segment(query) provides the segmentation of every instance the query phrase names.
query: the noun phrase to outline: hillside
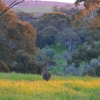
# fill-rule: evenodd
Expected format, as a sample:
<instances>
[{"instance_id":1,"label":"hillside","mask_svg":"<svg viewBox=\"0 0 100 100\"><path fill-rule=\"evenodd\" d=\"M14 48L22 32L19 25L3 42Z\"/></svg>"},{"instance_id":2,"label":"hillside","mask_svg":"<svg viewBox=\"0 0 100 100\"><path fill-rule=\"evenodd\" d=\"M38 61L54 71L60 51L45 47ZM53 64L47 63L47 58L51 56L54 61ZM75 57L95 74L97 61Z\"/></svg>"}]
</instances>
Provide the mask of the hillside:
<instances>
[{"instance_id":1,"label":"hillside","mask_svg":"<svg viewBox=\"0 0 100 100\"><path fill-rule=\"evenodd\" d=\"M13 6L13 10L17 10L15 9L20 10L22 10L20 11L31 13L32 12L41 14L39 13L42 13L52 12L52 7L55 6L63 7L67 5L71 5L69 6L74 7L74 5L70 3L54 2L48 1L37 1L39 2L31 1L28 1L24 2L15 6L14 8ZM7 2L8 6L10 3L11 2Z\"/></svg>"},{"instance_id":2,"label":"hillside","mask_svg":"<svg viewBox=\"0 0 100 100\"><path fill-rule=\"evenodd\" d=\"M76 6L72 3L68 3L53 1L37 1L39 2L35 1L24 1L24 2L17 5L13 7L13 10L17 10L15 9L20 10L22 10L20 11L31 13L32 12L37 13L41 13L52 12L52 8L53 6L66 7L66 6L72 8ZM10 0L5 0L6 4L9 5L11 4L13 0L9 1ZM79 9L84 7L81 6L78 7Z\"/></svg>"},{"instance_id":3,"label":"hillside","mask_svg":"<svg viewBox=\"0 0 100 100\"><path fill-rule=\"evenodd\" d=\"M60 7L63 6L69 5L72 6L74 5L70 3L58 2L53 1L55 2L49 1L37 1L39 2L33 1L26 1L16 6L17 7L47 7L60 6ZM11 2L8 1L10 0L5 0L5 1L7 4L8 6Z\"/></svg>"}]
</instances>

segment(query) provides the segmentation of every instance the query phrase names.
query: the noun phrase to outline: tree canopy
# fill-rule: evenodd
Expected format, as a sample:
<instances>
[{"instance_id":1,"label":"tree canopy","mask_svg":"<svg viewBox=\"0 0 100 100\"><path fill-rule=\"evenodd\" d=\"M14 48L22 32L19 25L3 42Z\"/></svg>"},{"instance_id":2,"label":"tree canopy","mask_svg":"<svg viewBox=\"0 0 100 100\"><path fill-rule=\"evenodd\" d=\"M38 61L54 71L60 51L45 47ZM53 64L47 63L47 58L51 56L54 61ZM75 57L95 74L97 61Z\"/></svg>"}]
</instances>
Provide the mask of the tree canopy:
<instances>
[{"instance_id":1,"label":"tree canopy","mask_svg":"<svg viewBox=\"0 0 100 100\"><path fill-rule=\"evenodd\" d=\"M36 29L31 25L29 25L31 24L27 22L23 22L20 20L18 18L14 13L13 11L9 10L8 10L1 16L0 17L0 49L1 47L0 52L0 54L2 54L0 57L0 59L5 61L8 62L12 60L14 60L15 52L16 54L17 50L24 50L28 53L33 54L31 55L35 55L36 48L35 45L36 33ZM0 5L0 12L3 12L7 7L5 3L3 3L1 7Z\"/></svg>"},{"instance_id":2,"label":"tree canopy","mask_svg":"<svg viewBox=\"0 0 100 100\"><path fill-rule=\"evenodd\" d=\"M83 22L87 23L85 22L87 21L83 20L83 17L86 17L92 19L88 22L91 27L94 28L100 27L100 12L99 14L100 10L100 0L76 0L75 4L76 6L81 5L85 6L84 7L84 9L80 10L77 15L73 15L73 22L75 22L74 25L76 22L76 21L80 19L81 21L79 22L85 23Z\"/></svg>"}]
</instances>

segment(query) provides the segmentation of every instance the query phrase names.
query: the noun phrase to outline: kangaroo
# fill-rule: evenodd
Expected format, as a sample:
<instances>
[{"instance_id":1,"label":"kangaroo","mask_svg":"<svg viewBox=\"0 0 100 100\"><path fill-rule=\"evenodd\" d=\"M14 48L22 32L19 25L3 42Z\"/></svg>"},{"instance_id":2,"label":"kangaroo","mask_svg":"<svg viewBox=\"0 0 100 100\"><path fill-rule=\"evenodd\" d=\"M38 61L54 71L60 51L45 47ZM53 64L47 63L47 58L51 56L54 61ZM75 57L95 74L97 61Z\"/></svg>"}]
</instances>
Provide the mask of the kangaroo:
<instances>
[{"instance_id":1,"label":"kangaroo","mask_svg":"<svg viewBox=\"0 0 100 100\"><path fill-rule=\"evenodd\" d=\"M49 81L51 79L51 75L49 71L48 72L48 68L47 68L49 64L47 63L46 62L43 68L42 75L42 76L44 80Z\"/></svg>"}]
</instances>

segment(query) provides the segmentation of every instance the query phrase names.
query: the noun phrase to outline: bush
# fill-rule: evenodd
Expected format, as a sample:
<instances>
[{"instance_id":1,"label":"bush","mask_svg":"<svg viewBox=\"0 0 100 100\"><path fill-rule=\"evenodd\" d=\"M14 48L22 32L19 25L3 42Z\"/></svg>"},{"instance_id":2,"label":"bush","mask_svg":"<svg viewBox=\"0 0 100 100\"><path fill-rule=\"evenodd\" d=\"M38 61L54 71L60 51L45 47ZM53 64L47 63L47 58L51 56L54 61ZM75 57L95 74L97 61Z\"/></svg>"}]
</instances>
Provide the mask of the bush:
<instances>
[{"instance_id":1,"label":"bush","mask_svg":"<svg viewBox=\"0 0 100 100\"><path fill-rule=\"evenodd\" d=\"M3 72L10 72L10 70L8 66L6 65L7 64L2 61L0 61L0 71Z\"/></svg>"},{"instance_id":2,"label":"bush","mask_svg":"<svg viewBox=\"0 0 100 100\"><path fill-rule=\"evenodd\" d=\"M16 53L15 62L13 62L12 66L14 67L11 67L12 71L24 73L28 73L37 74L41 74L42 73L43 63L41 63L43 62L39 63L34 60L32 60L32 57L28 54L25 52L21 50L20 50Z\"/></svg>"},{"instance_id":3,"label":"bush","mask_svg":"<svg viewBox=\"0 0 100 100\"><path fill-rule=\"evenodd\" d=\"M55 54L55 50L50 48L46 48L48 49L44 48L43 50L46 54L46 55L50 57L51 60L53 58Z\"/></svg>"},{"instance_id":4,"label":"bush","mask_svg":"<svg viewBox=\"0 0 100 100\"><path fill-rule=\"evenodd\" d=\"M83 73L83 76L96 76L95 71L91 69L89 70L88 71Z\"/></svg>"},{"instance_id":5,"label":"bush","mask_svg":"<svg viewBox=\"0 0 100 100\"><path fill-rule=\"evenodd\" d=\"M73 66L70 66L65 69L65 74L68 75L73 75L80 76L80 73L78 69Z\"/></svg>"},{"instance_id":6,"label":"bush","mask_svg":"<svg viewBox=\"0 0 100 100\"><path fill-rule=\"evenodd\" d=\"M28 62L25 66L19 63L17 63L13 66L12 71L23 73L27 73L36 74L41 74L42 72L42 71L44 64L41 62L37 62L34 60L32 60Z\"/></svg>"},{"instance_id":7,"label":"bush","mask_svg":"<svg viewBox=\"0 0 100 100\"><path fill-rule=\"evenodd\" d=\"M27 73L28 69L28 65L31 60L32 60L31 56L24 51L22 50L18 50L15 57L15 61L16 63L14 67L14 71L25 73Z\"/></svg>"},{"instance_id":8,"label":"bush","mask_svg":"<svg viewBox=\"0 0 100 100\"><path fill-rule=\"evenodd\" d=\"M97 66L95 71L96 75L100 77L100 55L97 60L97 62L98 66Z\"/></svg>"},{"instance_id":9,"label":"bush","mask_svg":"<svg viewBox=\"0 0 100 100\"><path fill-rule=\"evenodd\" d=\"M96 59L92 59L90 62L91 67L88 73L89 73L90 76L95 76L97 75L98 77L99 72L98 74L99 68L99 64L98 66L99 59L100 58ZM92 75L90 75L90 74L91 74Z\"/></svg>"},{"instance_id":10,"label":"bush","mask_svg":"<svg viewBox=\"0 0 100 100\"><path fill-rule=\"evenodd\" d=\"M99 77L100 77L100 66L98 66L98 67L95 71L96 75Z\"/></svg>"},{"instance_id":11,"label":"bush","mask_svg":"<svg viewBox=\"0 0 100 100\"><path fill-rule=\"evenodd\" d=\"M37 62L33 60L34 61L30 61L28 65L28 68L27 73L37 74L41 74L42 72L42 71L44 64L41 62Z\"/></svg>"},{"instance_id":12,"label":"bush","mask_svg":"<svg viewBox=\"0 0 100 100\"><path fill-rule=\"evenodd\" d=\"M37 57L36 55L35 60L39 62L42 61L49 61L50 59L50 57L46 55L46 53L42 50L39 49L37 52Z\"/></svg>"},{"instance_id":13,"label":"bush","mask_svg":"<svg viewBox=\"0 0 100 100\"><path fill-rule=\"evenodd\" d=\"M51 60L53 58L55 54L55 50L51 49L48 49L47 52L47 54L50 58Z\"/></svg>"},{"instance_id":14,"label":"bush","mask_svg":"<svg viewBox=\"0 0 100 100\"><path fill-rule=\"evenodd\" d=\"M96 59L92 59L89 64L86 65L85 62L81 63L80 66L82 69L82 75L84 76L88 76L86 75L91 76L96 76L95 72L96 66L97 68ZM82 66L82 64L83 64L83 65Z\"/></svg>"},{"instance_id":15,"label":"bush","mask_svg":"<svg viewBox=\"0 0 100 100\"><path fill-rule=\"evenodd\" d=\"M23 63L24 64L31 60L31 56L24 51L22 50L18 50L15 57L15 61L18 63Z\"/></svg>"},{"instance_id":16,"label":"bush","mask_svg":"<svg viewBox=\"0 0 100 100\"><path fill-rule=\"evenodd\" d=\"M97 64L98 60L96 59L92 59L90 62L91 67L95 70L98 66L98 62Z\"/></svg>"},{"instance_id":17,"label":"bush","mask_svg":"<svg viewBox=\"0 0 100 100\"><path fill-rule=\"evenodd\" d=\"M64 58L67 58L68 53L67 49L66 51L63 51L63 54Z\"/></svg>"}]
</instances>

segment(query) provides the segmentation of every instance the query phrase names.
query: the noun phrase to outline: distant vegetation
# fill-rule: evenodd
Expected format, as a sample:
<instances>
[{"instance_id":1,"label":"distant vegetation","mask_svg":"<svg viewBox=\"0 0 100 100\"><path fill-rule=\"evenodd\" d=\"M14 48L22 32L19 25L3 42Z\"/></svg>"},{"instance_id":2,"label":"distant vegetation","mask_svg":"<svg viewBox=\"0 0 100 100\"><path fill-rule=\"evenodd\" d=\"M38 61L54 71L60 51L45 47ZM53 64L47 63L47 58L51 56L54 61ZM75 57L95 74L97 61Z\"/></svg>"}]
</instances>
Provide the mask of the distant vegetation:
<instances>
[{"instance_id":1,"label":"distant vegetation","mask_svg":"<svg viewBox=\"0 0 100 100\"><path fill-rule=\"evenodd\" d=\"M52 7L33 7L25 8L27 7L23 7L21 8L13 8L13 12L14 10L15 12L19 10L24 11L22 12L30 13L34 12L35 13L43 13L41 14L48 12L52 12Z\"/></svg>"},{"instance_id":2,"label":"distant vegetation","mask_svg":"<svg viewBox=\"0 0 100 100\"><path fill-rule=\"evenodd\" d=\"M52 74L57 75L61 75L68 76L66 75L87 76L85 75L94 76L100 76L100 34L99 25L99 20L98 15L99 17L99 10L97 13L98 16L94 15L94 19L92 21L91 13L86 16L85 10L83 8L79 9L69 5L64 5L66 6L53 6L51 12L41 13L40 13L36 11L37 13L32 12L32 13L23 12L18 10L19 11L14 12L10 10L7 11L4 15L0 17L0 23L1 21L0 28L0 62L3 62L0 66L0 71L3 72L7 72L11 71L23 73L26 73L41 74L43 66L43 62L46 62L51 60L55 61L56 65L57 66L49 66L49 69ZM6 8L6 4L2 4L2 6L0 6L0 12L1 12Z\"/></svg>"},{"instance_id":3,"label":"distant vegetation","mask_svg":"<svg viewBox=\"0 0 100 100\"><path fill-rule=\"evenodd\" d=\"M67 5L68 6L72 7L73 9L74 5L75 4L69 3L60 2L52 1L47 1L49 2L45 1L26 1L18 5L13 8L14 11L19 10L20 10L24 12L31 13L29 12L40 13L52 12L52 7L56 6L61 7L63 7ZM9 5L10 2L7 1L9 0L5 0L8 5ZM81 8L81 7L80 6L80 8Z\"/></svg>"}]
</instances>

